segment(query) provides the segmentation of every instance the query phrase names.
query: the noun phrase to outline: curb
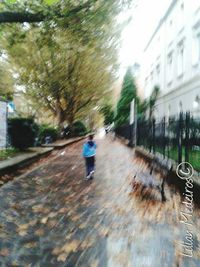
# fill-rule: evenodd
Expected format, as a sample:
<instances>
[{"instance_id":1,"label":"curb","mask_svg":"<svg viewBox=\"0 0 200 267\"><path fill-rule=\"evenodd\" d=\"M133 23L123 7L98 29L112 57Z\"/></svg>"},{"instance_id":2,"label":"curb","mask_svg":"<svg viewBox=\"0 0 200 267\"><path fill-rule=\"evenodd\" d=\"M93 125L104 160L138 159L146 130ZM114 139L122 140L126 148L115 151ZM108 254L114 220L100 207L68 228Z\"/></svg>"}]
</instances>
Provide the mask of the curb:
<instances>
[{"instance_id":1,"label":"curb","mask_svg":"<svg viewBox=\"0 0 200 267\"><path fill-rule=\"evenodd\" d=\"M82 140L86 138L86 136L81 136L83 137L79 137L67 140L62 143L59 143L61 144L54 142L56 143L44 144L41 146L43 147L49 147L55 149L61 149L67 146Z\"/></svg>"},{"instance_id":2,"label":"curb","mask_svg":"<svg viewBox=\"0 0 200 267\"><path fill-rule=\"evenodd\" d=\"M52 144L48 144L48 146L42 146L43 150L44 151L35 152L28 154L20 155L10 159L5 162L5 161L0 162L0 176L3 175L11 173L13 171L15 171L20 168L23 167L27 166L41 158L48 155L49 154L55 149L61 149L67 146L82 140L83 139L85 139L85 135L84 137L80 137L64 143L60 145L58 144L52 146ZM14 161L13 163L13 159L16 159L15 163ZM19 158L17 161L17 157Z\"/></svg>"},{"instance_id":3,"label":"curb","mask_svg":"<svg viewBox=\"0 0 200 267\"><path fill-rule=\"evenodd\" d=\"M15 157L10 159L5 162L0 163L0 175L4 175L9 173L13 171L16 171L18 168L26 166L34 162L38 159L49 154L53 151L53 148L48 148L43 151L30 153L30 155L26 154L18 156L16 158L18 157L19 159L14 162L13 161L13 160Z\"/></svg>"}]
</instances>

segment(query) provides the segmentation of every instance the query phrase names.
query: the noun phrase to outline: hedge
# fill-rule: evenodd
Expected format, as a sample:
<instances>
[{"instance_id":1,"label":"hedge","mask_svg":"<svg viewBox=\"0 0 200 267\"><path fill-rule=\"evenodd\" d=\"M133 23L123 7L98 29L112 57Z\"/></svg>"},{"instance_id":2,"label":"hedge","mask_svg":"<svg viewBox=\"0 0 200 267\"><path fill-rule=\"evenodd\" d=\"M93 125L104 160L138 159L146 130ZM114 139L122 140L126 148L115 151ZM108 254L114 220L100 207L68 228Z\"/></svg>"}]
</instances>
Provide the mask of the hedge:
<instances>
[{"instance_id":1,"label":"hedge","mask_svg":"<svg viewBox=\"0 0 200 267\"><path fill-rule=\"evenodd\" d=\"M34 145L35 139L36 135L37 137L38 127L37 125L32 118L10 118L8 121L8 132L11 145L12 146L21 150L25 149Z\"/></svg>"}]
</instances>

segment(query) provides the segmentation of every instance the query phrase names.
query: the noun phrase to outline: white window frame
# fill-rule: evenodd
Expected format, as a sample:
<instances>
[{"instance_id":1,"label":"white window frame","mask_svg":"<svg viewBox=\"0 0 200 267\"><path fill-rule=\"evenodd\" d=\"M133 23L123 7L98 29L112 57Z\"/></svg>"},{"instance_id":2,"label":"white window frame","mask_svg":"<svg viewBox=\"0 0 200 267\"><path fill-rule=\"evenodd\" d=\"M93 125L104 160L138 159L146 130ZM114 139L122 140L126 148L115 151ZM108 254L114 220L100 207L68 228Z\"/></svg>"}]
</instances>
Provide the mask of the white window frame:
<instances>
[{"instance_id":1,"label":"white window frame","mask_svg":"<svg viewBox=\"0 0 200 267\"><path fill-rule=\"evenodd\" d=\"M174 51L170 51L168 54L167 59L167 81L169 85L173 80L173 76L174 70L173 72L174 68L174 61L173 59L174 55Z\"/></svg>"},{"instance_id":2,"label":"white window frame","mask_svg":"<svg viewBox=\"0 0 200 267\"><path fill-rule=\"evenodd\" d=\"M156 81L157 85L160 85L160 79L161 67L159 62L156 66L156 71L155 69L156 75Z\"/></svg>"},{"instance_id":3,"label":"white window frame","mask_svg":"<svg viewBox=\"0 0 200 267\"><path fill-rule=\"evenodd\" d=\"M199 65L200 63L200 29L199 27L198 31L195 31L193 37L192 52L192 65L195 66Z\"/></svg>"},{"instance_id":4,"label":"white window frame","mask_svg":"<svg viewBox=\"0 0 200 267\"><path fill-rule=\"evenodd\" d=\"M182 41L178 43L177 50L177 74L178 78L182 77L184 73L185 69L185 42L183 39Z\"/></svg>"},{"instance_id":5,"label":"white window frame","mask_svg":"<svg viewBox=\"0 0 200 267\"><path fill-rule=\"evenodd\" d=\"M154 72L153 69L150 73L150 82L152 88L154 85Z\"/></svg>"},{"instance_id":6,"label":"white window frame","mask_svg":"<svg viewBox=\"0 0 200 267\"><path fill-rule=\"evenodd\" d=\"M184 3L182 0L178 6L178 10L177 21L178 31L181 31L184 26L183 24L184 22L184 12L185 8Z\"/></svg>"}]
</instances>

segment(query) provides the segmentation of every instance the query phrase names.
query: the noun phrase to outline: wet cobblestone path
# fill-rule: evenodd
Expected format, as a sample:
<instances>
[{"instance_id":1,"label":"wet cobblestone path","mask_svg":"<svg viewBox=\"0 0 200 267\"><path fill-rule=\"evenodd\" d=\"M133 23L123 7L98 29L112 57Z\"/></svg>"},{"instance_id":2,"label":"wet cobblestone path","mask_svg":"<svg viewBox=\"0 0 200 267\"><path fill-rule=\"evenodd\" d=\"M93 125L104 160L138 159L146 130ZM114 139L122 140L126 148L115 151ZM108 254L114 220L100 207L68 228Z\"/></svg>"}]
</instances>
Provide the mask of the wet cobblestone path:
<instances>
[{"instance_id":1,"label":"wet cobblestone path","mask_svg":"<svg viewBox=\"0 0 200 267\"><path fill-rule=\"evenodd\" d=\"M98 147L97 166L94 180L84 182L84 162L81 156L81 150L82 142L77 143L59 152L57 157L49 157L47 161L42 163L38 166L0 188L0 266L53 267L63 266L68 267L181 267L200 266L199 242L200 238L200 215L199 210L194 210L192 227L193 239L193 258L180 256L180 242L184 241L186 229L179 221L180 205L181 201L179 195L174 193L172 189L166 188L167 200L164 204L158 200L142 200L132 190L131 184L134 174L146 169L146 165L141 160L134 158L133 151L126 147L118 141L112 141L107 138L97 140Z\"/></svg>"}]
</instances>

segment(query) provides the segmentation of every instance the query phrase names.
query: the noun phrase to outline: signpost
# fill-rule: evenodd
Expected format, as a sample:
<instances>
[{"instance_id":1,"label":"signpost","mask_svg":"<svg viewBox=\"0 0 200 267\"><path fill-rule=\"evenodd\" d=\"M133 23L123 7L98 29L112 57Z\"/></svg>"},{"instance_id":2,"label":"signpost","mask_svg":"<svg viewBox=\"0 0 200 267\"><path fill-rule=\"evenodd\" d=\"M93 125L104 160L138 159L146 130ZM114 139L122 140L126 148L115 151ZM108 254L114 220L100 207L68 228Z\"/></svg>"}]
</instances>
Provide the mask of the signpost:
<instances>
[{"instance_id":1,"label":"signpost","mask_svg":"<svg viewBox=\"0 0 200 267\"><path fill-rule=\"evenodd\" d=\"M129 120L130 128L130 146L133 147L133 145L136 146L136 142L137 138L136 133L137 135L137 128L136 107L135 99L134 98L131 102L130 107L130 122Z\"/></svg>"},{"instance_id":2,"label":"signpost","mask_svg":"<svg viewBox=\"0 0 200 267\"><path fill-rule=\"evenodd\" d=\"M6 148L7 132L7 103L3 101L0 101L0 149L5 148Z\"/></svg>"},{"instance_id":3,"label":"signpost","mask_svg":"<svg viewBox=\"0 0 200 267\"><path fill-rule=\"evenodd\" d=\"M135 111L134 113L135 100L134 99L131 101L130 108L130 122L129 122L131 126L134 122L134 115Z\"/></svg>"}]
</instances>

